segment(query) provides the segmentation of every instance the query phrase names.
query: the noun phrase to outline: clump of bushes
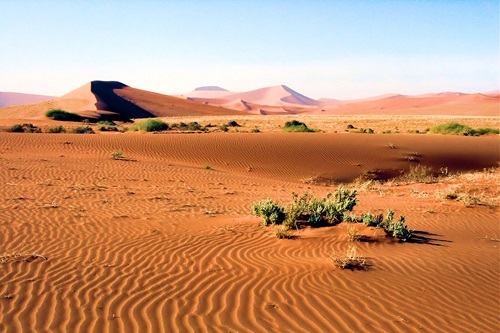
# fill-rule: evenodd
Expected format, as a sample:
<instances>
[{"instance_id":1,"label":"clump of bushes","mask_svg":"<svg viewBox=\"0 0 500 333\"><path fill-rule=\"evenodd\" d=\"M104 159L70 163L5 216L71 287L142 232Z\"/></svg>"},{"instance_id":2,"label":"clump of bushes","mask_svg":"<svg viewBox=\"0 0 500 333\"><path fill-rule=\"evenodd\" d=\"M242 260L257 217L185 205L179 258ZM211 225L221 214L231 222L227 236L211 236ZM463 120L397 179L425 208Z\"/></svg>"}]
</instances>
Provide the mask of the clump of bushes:
<instances>
[{"instance_id":1,"label":"clump of bushes","mask_svg":"<svg viewBox=\"0 0 500 333\"><path fill-rule=\"evenodd\" d=\"M319 130L315 129L308 128L306 124L302 122L295 120L291 120L293 121L286 122L283 130L286 132L316 132Z\"/></svg>"},{"instance_id":2,"label":"clump of bushes","mask_svg":"<svg viewBox=\"0 0 500 333\"><path fill-rule=\"evenodd\" d=\"M46 117L51 118L55 120L62 121L82 121L83 118L77 114L69 112L59 109L52 109L48 111L47 111L45 115Z\"/></svg>"},{"instance_id":3,"label":"clump of bushes","mask_svg":"<svg viewBox=\"0 0 500 333\"><path fill-rule=\"evenodd\" d=\"M270 224L282 224L285 218L285 211L283 207L278 205L274 203L272 199L269 198L256 203L252 207L252 213L255 215L263 218L263 225L266 226Z\"/></svg>"},{"instance_id":4,"label":"clump of bushes","mask_svg":"<svg viewBox=\"0 0 500 333\"><path fill-rule=\"evenodd\" d=\"M55 127L51 127L46 130L46 133L66 133L66 129L62 126L53 126Z\"/></svg>"},{"instance_id":5,"label":"clump of bushes","mask_svg":"<svg viewBox=\"0 0 500 333\"><path fill-rule=\"evenodd\" d=\"M21 133L41 133L41 129L38 127L30 123L25 123L21 124L18 124L14 125L7 129L8 132Z\"/></svg>"},{"instance_id":6,"label":"clump of bushes","mask_svg":"<svg viewBox=\"0 0 500 333\"><path fill-rule=\"evenodd\" d=\"M141 121L134 124L130 127L129 126L129 130L134 131L153 132L167 130L169 129L169 125L163 121L158 119L146 119L148 120Z\"/></svg>"},{"instance_id":7,"label":"clump of bushes","mask_svg":"<svg viewBox=\"0 0 500 333\"><path fill-rule=\"evenodd\" d=\"M473 136L477 136L491 134L499 134L500 130L497 128L479 128L476 130L466 125L454 122L450 122L452 123L447 123L434 126L429 129L429 133L440 134L449 134L456 135Z\"/></svg>"},{"instance_id":8,"label":"clump of bushes","mask_svg":"<svg viewBox=\"0 0 500 333\"><path fill-rule=\"evenodd\" d=\"M91 127L87 126L81 126L79 127L78 127L71 129L71 133L78 134L95 134L94 130Z\"/></svg>"},{"instance_id":9,"label":"clump of bushes","mask_svg":"<svg viewBox=\"0 0 500 333\"><path fill-rule=\"evenodd\" d=\"M302 226L320 227L336 225L342 222L346 222L363 223L368 226L384 229L387 236L396 238L401 241L406 241L411 238L413 231L408 228L405 224L405 217L402 215L398 221L394 221L394 212L389 209L385 220L383 215L374 215L370 213L362 214L359 218L351 212L358 202L356 190L349 190L340 186L334 194L328 194L322 198L317 198L307 193L301 196L293 192L293 201L286 207L275 204L271 198L253 204L252 209L252 214L263 218L263 225L282 225L283 228L288 230Z\"/></svg>"}]
</instances>

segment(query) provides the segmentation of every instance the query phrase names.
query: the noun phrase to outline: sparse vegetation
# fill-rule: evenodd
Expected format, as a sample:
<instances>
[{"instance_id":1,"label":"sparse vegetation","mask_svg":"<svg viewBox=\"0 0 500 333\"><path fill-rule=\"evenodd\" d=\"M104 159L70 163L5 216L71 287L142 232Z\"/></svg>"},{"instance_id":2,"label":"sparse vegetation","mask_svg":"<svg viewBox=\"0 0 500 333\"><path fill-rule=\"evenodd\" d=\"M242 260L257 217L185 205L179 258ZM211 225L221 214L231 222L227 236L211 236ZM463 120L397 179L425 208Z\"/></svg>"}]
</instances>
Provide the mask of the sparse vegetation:
<instances>
[{"instance_id":1,"label":"sparse vegetation","mask_svg":"<svg viewBox=\"0 0 500 333\"><path fill-rule=\"evenodd\" d=\"M18 124L14 125L7 129L8 132L21 133L41 133L41 129L38 127L30 123L25 123L21 124Z\"/></svg>"},{"instance_id":2,"label":"sparse vegetation","mask_svg":"<svg viewBox=\"0 0 500 333\"><path fill-rule=\"evenodd\" d=\"M163 121L159 119L149 119L141 121L135 123L131 126L129 128L130 132L131 131L154 132L167 130L169 129L169 125Z\"/></svg>"},{"instance_id":3,"label":"sparse vegetation","mask_svg":"<svg viewBox=\"0 0 500 333\"><path fill-rule=\"evenodd\" d=\"M348 226L347 229L346 233L349 241L352 242L358 241L361 239L361 235L356 227L352 226Z\"/></svg>"},{"instance_id":4,"label":"sparse vegetation","mask_svg":"<svg viewBox=\"0 0 500 333\"><path fill-rule=\"evenodd\" d=\"M60 109L52 109L48 111L47 111L45 115L46 117L51 118L55 120L62 121L73 121L78 122L83 120L83 118L77 114L75 113L68 112Z\"/></svg>"},{"instance_id":5,"label":"sparse vegetation","mask_svg":"<svg viewBox=\"0 0 500 333\"><path fill-rule=\"evenodd\" d=\"M121 160L125 158L122 151L121 150L117 150L119 151L116 151L112 153L111 154L112 158L115 160Z\"/></svg>"},{"instance_id":6,"label":"sparse vegetation","mask_svg":"<svg viewBox=\"0 0 500 333\"><path fill-rule=\"evenodd\" d=\"M349 245L345 253L338 253L334 252L330 258L336 267L342 269L359 269L363 270L367 269L368 265L366 258L357 254L357 248L353 245Z\"/></svg>"},{"instance_id":7,"label":"sparse vegetation","mask_svg":"<svg viewBox=\"0 0 500 333\"><path fill-rule=\"evenodd\" d=\"M46 133L66 133L66 129L62 126L53 126L55 127L51 127L46 130Z\"/></svg>"},{"instance_id":8,"label":"sparse vegetation","mask_svg":"<svg viewBox=\"0 0 500 333\"><path fill-rule=\"evenodd\" d=\"M447 134L458 135L473 136L477 136L491 134L499 134L500 130L497 128L491 128L487 127L483 128L479 128L475 130L469 126L454 122L450 122L452 123L447 123L434 126L429 129L429 132L435 134Z\"/></svg>"},{"instance_id":9,"label":"sparse vegetation","mask_svg":"<svg viewBox=\"0 0 500 333\"><path fill-rule=\"evenodd\" d=\"M1 256L0 257L0 264L4 264L15 261L23 261L30 262L35 260L39 258L46 260L49 260L44 256L39 254L33 253L23 253L15 252L11 254L5 254Z\"/></svg>"},{"instance_id":10,"label":"sparse vegetation","mask_svg":"<svg viewBox=\"0 0 500 333\"><path fill-rule=\"evenodd\" d=\"M427 183L425 184L433 183L437 181L437 177L432 173L432 168L427 166L418 164L414 166L410 166L409 170L394 180L399 182L410 183Z\"/></svg>"},{"instance_id":11,"label":"sparse vegetation","mask_svg":"<svg viewBox=\"0 0 500 333\"><path fill-rule=\"evenodd\" d=\"M293 121L286 122L283 131L288 132L318 132L318 130L309 128L305 123L295 120L291 120Z\"/></svg>"},{"instance_id":12,"label":"sparse vegetation","mask_svg":"<svg viewBox=\"0 0 500 333\"><path fill-rule=\"evenodd\" d=\"M212 169L212 166L207 164L204 166L205 169L210 170Z\"/></svg>"},{"instance_id":13,"label":"sparse vegetation","mask_svg":"<svg viewBox=\"0 0 500 333\"><path fill-rule=\"evenodd\" d=\"M78 127L71 129L71 133L78 134L95 134L94 130L91 127L87 126L81 126L79 127Z\"/></svg>"},{"instance_id":14,"label":"sparse vegetation","mask_svg":"<svg viewBox=\"0 0 500 333\"><path fill-rule=\"evenodd\" d=\"M281 239L292 239L296 237L291 233L290 229L289 229L282 225L274 225L273 228L273 233L276 238Z\"/></svg>"}]
</instances>

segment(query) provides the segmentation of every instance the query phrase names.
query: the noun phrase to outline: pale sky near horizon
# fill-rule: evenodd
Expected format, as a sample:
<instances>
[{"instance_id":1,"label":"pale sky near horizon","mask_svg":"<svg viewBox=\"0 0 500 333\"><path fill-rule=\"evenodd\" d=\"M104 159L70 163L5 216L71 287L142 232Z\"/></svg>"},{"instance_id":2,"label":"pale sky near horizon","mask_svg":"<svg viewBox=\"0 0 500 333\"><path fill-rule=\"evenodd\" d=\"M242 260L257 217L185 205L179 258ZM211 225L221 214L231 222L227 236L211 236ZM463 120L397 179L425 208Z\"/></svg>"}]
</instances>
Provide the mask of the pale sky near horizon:
<instances>
[{"instance_id":1,"label":"pale sky near horizon","mask_svg":"<svg viewBox=\"0 0 500 333\"><path fill-rule=\"evenodd\" d=\"M217 85L232 91L243 91L282 84L313 98L325 97L343 99L358 98L390 93L415 94L446 91L483 92L500 89L499 33L499 1L415 1L314 1L258 1L156 1L108 0L68 1L0 0L0 42L0 91L19 92L60 96L93 80L116 80L137 88L168 94L181 94L200 86Z\"/></svg>"}]
</instances>

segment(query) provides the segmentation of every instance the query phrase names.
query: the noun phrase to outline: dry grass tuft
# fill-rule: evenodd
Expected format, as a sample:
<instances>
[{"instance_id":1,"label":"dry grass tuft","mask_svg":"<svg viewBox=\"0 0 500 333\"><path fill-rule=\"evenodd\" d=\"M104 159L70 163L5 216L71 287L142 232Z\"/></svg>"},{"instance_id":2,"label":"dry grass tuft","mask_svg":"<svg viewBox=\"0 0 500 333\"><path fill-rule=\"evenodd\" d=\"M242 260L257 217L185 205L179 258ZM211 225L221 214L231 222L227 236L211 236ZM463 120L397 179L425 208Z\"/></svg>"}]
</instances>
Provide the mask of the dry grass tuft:
<instances>
[{"instance_id":1,"label":"dry grass tuft","mask_svg":"<svg viewBox=\"0 0 500 333\"><path fill-rule=\"evenodd\" d=\"M368 264L366 258L357 254L357 248L353 245L349 245L345 253L334 253L330 258L336 267L342 269L359 269L364 270L368 268Z\"/></svg>"},{"instance_id":2,"label":"dry grass tuft","mask_svg":"<svg viewBox=\"0 0 500 333\"><path fill-rule=\"evenodd\" d=\"M10 262L19 261L23 261L30 262L35 260L39 258L41 258L45 260L49 260L44 256L39 254L33 253L14 253L12 254L4 255L0 256L0 264L5 264Z\"/></svg>"}]
</instances>

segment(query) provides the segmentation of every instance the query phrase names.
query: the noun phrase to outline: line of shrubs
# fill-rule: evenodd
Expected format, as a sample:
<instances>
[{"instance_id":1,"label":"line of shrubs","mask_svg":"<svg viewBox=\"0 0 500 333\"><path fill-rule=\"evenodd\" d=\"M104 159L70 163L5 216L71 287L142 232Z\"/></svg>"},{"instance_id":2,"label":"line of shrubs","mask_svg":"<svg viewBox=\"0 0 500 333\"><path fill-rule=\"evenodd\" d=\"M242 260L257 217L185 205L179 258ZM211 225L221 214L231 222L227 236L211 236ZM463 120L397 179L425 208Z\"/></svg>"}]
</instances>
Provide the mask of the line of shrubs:
<instances>
[{"instance_id":1,"label":"line of shrubs","mask_svg":"<svg viewBox=\"0 0 500 333\"><path fill-rule=\"evenodd\" d=\"M429 129L429 133L440 134L448 134L470 136L478 136L492 134L500 134L500 130L497 128L491 128L489 127L474 129L469 126L454 122L450 122L452 123L447 123L434 126Z\"/></svg>"},{"instance_id":2,"label":"line of shrubs","mask_svg":"<svg viewBox=\"0 0 500 333\"><path fill-rule=\"evenodd\" d=\"M281 225L286 230L297 229L304 226L318 227L329 226L333 226L343 222L362 223L371 227L382 228L385 232L387 236L396 238L400 241L407 241L412 237L413 231L408 228L405 223L405 217L401 216L398 221L394 221L394 211L388 210L387 216L384 218L383 214L375 215L368 213L363 214L359 217L352 213L353 208L358 204L356 189L351 191L340 186L334 194L328 194L324 197L319 199L307 193L301 196L295 193L292 194L293 201L288 206L282 206L275 203L269 198L253 204L252 207L252 214L263 218L263 225Z\"/></svg>"},{"instance_id":3,"label":"line of shrubs","mask_svg":"<svg viewBox=\"0 0 500 333\"><path fill-rule=\"evenodd\" d=\"M95 134L94 130L88 126L81 126L69 129L68 130L62 126L56 126L45 129L44 133L65 133L88 134ZM22 124L17 124L12 126L6 130L7 132L20 133L42 133L42 129L29 123L24 123Z\"/></svg>"}]
</instances>

